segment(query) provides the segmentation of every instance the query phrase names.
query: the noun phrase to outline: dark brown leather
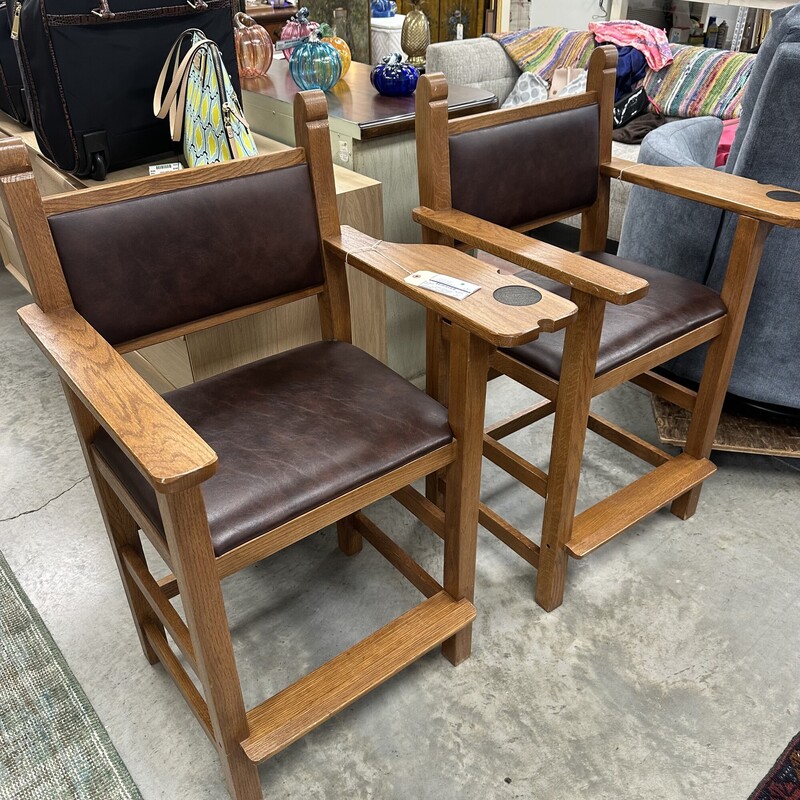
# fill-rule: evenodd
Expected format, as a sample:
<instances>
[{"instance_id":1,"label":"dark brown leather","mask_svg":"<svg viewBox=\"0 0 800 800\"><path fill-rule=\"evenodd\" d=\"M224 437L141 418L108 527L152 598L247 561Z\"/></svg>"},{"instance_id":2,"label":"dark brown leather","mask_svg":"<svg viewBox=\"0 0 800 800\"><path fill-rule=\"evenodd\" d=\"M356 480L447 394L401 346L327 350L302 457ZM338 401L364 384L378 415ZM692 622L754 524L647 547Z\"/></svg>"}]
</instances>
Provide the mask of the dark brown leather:
<instances>
[{"instance_id":1,"label":"dark brown leather","mask_svg":"<svg viewBox=\"0 0 800 800\"><path fill-rule=\"evenodd\" d=\"M601 375L643 354L701 326L723 315L726 309L718 293L712 289L668 272L599 252L583 252L584 256L647 280L651 286L645 297L626 306L617 306L607 302L595 375ZM553 334L543 335L534 342L506 351L522 362L553 378L558 378L560 373L564 336L564 330ZM570 288L548 279L524 269L518 276L563 297L569 297Z\"/></svg>"},{"instance_id":2,"label":"dark brown leather","mask_svg":"<svg viewBox=\"0 0 800 800\"><path fill-rule=\"evenodd\" d=\"M214 549L217 556L307 511L453 440L446 409L375 359L352 345L338 342L319 342L262 360L164 395L166 399L219 455L218 473L202 485ZM153 490L102 428L93 443L159 530L163 530Z\"/></svg>"},{"instance_id":3,"label":"dark brown leather","mask_svg":"<svg viewBox=\"0 0 800 800\"><path fill-rule=\"evenodd\" d=\"M322 283L322 265L316 213L307 167L302 165L50 217L51 229L76 309L113 345L192 321Z\"/></svg>"},{"instance_id":4,"label":"dark brown leather","mask_svg":"<svg viewBox=\"0 0 800 800\"><path fill-rule=\"evenodd\" d=\"M452 207L505 227L514 227L534 220L593 204L597 195L599 156L599 124L598 107L594 105L540 117L449 136Z\"/></svg>"}]
</instances>

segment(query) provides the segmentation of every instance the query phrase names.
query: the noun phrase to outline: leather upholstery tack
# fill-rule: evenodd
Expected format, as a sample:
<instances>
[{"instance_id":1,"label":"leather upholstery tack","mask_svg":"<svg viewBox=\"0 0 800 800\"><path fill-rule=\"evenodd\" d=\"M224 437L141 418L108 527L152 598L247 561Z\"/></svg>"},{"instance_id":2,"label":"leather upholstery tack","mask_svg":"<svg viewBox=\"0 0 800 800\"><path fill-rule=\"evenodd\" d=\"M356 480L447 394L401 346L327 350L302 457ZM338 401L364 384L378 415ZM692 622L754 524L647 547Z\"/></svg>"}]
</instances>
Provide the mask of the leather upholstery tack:
<instances>
[{"instance_id":1,"label":"leather upholstery tack","mask_svg":"<svg viewBox=\"0 0 800 800\"><path fill-rule=\"evenodd\" d=\"M599 156L599 119L597 105L592 105L535 118L449 136L452 207L505 227L514 227L544 217L593 204L597 196Z\"/></svg>"},{"instance_id":2,"label":"leather upholstery tack","mask_svg":"<svg viewBox=\"0 0 800 800\"><path fill-rule=\"evenodd\" d=\"M596 375L601 375L649 351L722 316L727 311L718 293L708 287L664 271L600 252L583 252L583 256L642 278L650 282L650 289L645 297L626 306L606 305L597 364ZM513 357L555 379L560 375L564 336L564 330L553 334L548 334L531 343L507 350ZM517 276L563 297L569 297L571 288L523 269Z\"/></svg>"},{"instance_id":3,"label":"leather upholstery tack","mask_svg":"<svg viewBox=\"0 0 800 800\"><path fill-rule=\"evenodd\" d=\"M215 553L220 555L290 519L452 441L445 408L372 357L352 345L339 342L319 342L274 356L166 394L165 398L216 452L219 458L218 472L202 485ZM163 531L154 491L102 428L93 443L158 529Z\"/></svg>"},{"instance_id":4,"label":"leather upholstery tack","mask_svg":"<svg viewBox=\"0 0 800 800\"><path fill-rule=\"evenodd\" d=\"M49 223L76 309L112 344L118 344L158 331L322 283L322 266L316 214L307 166L298 166L52 216Z\"/></svg>"}]
</instances>

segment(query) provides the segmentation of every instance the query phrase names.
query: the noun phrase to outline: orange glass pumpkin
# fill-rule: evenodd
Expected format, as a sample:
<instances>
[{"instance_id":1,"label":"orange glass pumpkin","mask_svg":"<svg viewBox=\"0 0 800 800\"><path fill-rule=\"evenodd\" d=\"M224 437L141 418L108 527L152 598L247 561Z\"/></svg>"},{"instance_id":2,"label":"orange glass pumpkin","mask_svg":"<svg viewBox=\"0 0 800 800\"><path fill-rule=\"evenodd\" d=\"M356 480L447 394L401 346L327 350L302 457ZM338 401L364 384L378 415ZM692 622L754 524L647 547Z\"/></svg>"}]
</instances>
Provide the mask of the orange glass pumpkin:
<instances>
[{"instance_id":1,"label":"orange glass pumpkin","mask_svg":"<svg viewBox=\"0 0 800 800\"><path fill-rule=\"evenodd\" d=\"M322 24L319 29L318 34L321 40L333 46L339 55L342 63L341 78L343 78L350 67L352 59L351 51L348 44L343 38L336 36L333 28L327 24Z\"/></svg>"},{"instance_id":2,"label":"orange glass pumpkin","mask_svg":"<svg viewBox=\"0 0 800 800\"><path fill-rule=\"evenodd\" d=\"M240 12L235 15L235 23L234 34L239 74L241 78L253 78L265 75L272 64L274 48L272 40L268 32L250 17Z\"/></svg>"}]
</instances>

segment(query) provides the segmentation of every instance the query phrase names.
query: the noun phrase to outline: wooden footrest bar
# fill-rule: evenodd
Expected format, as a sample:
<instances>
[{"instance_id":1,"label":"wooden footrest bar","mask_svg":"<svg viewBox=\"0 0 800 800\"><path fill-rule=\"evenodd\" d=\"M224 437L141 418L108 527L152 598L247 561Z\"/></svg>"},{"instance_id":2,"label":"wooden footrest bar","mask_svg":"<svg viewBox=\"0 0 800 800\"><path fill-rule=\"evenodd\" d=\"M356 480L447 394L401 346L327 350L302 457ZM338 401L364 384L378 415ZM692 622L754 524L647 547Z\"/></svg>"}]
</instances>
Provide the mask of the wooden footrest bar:
<instances>
[{"instance_id":1,"label":"wooden footrest bar","mask_svg":"<svg viewBox=\"0 0 800 800\"><path fill-rule=\"evenodd\" d=\"M242 744L244 751L253 762L258 763L274 755L395 674L469 624L476 616L475 607L466 599L456 601L444 591L427 600L247 713L250 735Z\"/></svg>"},{"instance_id":2,"label":"wooden footrest bar","mask_svg":"<svg viewBox=\"0 0 800 800\"><path fill-rule=\"evenodd\" d=\"M715 472L715 466L708 460L695 458L684 453L657 468L578 515L575 520L572 538L566 544L567 551L575 558L582 558L654 511L662 507L700 483Z\"/></svg>"}]
</instances>

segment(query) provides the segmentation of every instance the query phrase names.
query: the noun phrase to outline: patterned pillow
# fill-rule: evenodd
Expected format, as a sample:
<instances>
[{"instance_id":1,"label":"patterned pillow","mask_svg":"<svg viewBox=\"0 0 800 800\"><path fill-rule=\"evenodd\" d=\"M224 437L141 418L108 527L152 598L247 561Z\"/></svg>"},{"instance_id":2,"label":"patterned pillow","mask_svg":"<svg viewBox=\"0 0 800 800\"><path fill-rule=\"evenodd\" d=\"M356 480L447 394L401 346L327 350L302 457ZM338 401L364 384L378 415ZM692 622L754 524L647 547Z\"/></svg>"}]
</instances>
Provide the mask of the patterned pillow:
<instances>
[{"instance_id":1,"label":"patterned pillow","mask_svg":"<svg viewBox=\"0 0 800 800\"><path fill-rule=\"evenodd\" d=\"M724 120L740 117L746 84L755 63L755 55L673 44L674 62L659 72L648 72L643 85L655 110L664 115L684 118L704 116L714 116Z\"/></svg>"},{"instance_id":2,"label":"patterned pillow","mask_svg":"<svg viewBox=\"0 0 800 800\"><path fill-rule=\"evenodd\" d=\"M506 108L537 103L542 102L548 99L548 87L544 80L539 76L530 72L522 72L511 92L503 103L501 107Z\"/></svg>"},{"instance_id":3,"label":"patterned pillow","mask_svg":"<svg viewBox=\"0 0 800 800\"><path fill-rule=\"evenodd\" d=\"M557 67L586 67L595 45L593 35L588 31L569 31L565 28L555 27L539 27L517 32L489 35L500 43L521 71L533 72L541 76L545 81L550 82Z\"/></svg>"}]
</instances>

